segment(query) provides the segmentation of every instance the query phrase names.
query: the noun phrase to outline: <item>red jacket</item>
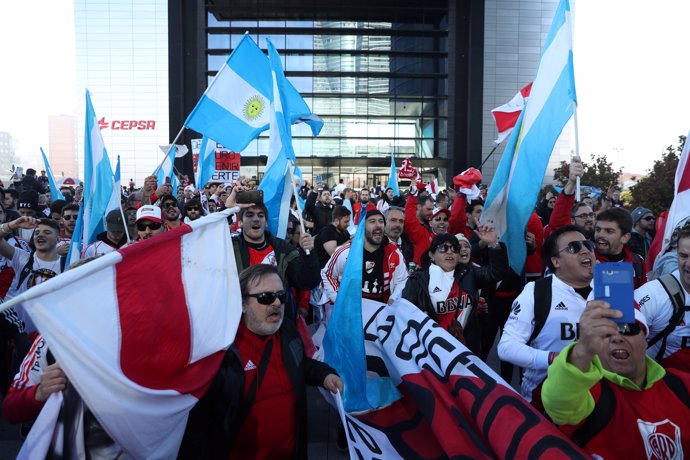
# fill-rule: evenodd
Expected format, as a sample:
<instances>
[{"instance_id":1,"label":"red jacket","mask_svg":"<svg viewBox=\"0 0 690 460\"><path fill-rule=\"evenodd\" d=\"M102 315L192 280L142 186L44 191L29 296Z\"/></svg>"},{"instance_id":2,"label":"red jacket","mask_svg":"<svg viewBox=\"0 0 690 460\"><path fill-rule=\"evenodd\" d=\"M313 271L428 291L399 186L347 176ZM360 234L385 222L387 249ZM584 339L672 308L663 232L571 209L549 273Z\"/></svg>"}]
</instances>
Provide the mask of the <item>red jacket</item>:
<instances>
[{"instance_id":1,"label":"red jacket","mask_svg":"<svg viewBox=\"0 0 690 460\"><path fill-rule=\"evenodd\" d=\"M567 195L561 192L558 196L550 217L548 224L544 229L543 238L548 237L554 230L572 223L571 216L572 208L575 202L575 195Z\"/></svg>"},{"instance_id":2,"label":"red jacket","mask_svg":"<svg viewBox=\"0 0 690 460\"><path fill-rule=\"evenodd\" d=\"M533 212L527 224L527 231L535 235L535 250L532 254L528 254L526 258L524 270L526 275L541 273L543 273L542 248L545 230L542 226L541 220L535 211ZM552 211L552 218L554 213Z\"/></svg>"},{"instance_id":3,"label":"red jacket","mask_svg":"<svg viewBox=\"0 0 690 460\"><path fill-rule=\"evenodd\" d=\"M410 195L407 199L405 207L405 217L404 230L410 240L414 246L414 262L421 267L421 258L424 253L428 251L432 239L435 236L430 227L421 224L417 218L418 197L415 195Z\"/></svg>"}]
</instances>

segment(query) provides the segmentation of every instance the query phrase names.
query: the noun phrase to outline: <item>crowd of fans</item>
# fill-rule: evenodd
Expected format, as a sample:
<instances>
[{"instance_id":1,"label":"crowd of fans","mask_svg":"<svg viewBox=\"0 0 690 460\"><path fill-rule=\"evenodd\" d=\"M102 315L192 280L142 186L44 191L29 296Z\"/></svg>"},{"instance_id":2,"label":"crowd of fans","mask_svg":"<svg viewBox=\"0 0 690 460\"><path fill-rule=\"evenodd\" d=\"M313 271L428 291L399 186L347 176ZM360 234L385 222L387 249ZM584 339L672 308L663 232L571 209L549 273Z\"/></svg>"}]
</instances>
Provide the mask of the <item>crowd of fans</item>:
<instances>
[{"instance_id":1,"label":"crowd of fans","mask_svg":"<svg viewBox=\"0 0 690 460\"><path fill-rule=\"evenodd\" d=\"M402 298L414 304L484 361L497 340L501 377L512 383L515 366L520 368L520 393L587 451L608 458L680 458L648 455L652 448L678 453L690 444L690 315L690 225L679 227L661 270L648 276L645 263L655 231L655 215L647 208L626 209L614 189L595 204L590 196L575 202L576 178L582 175L582 163L573 159L567 184L559 195L549 193L536 206L525 230L526 260L521 274L510 268L506 249L491 226L481 221L486 189L477 170L460 173L445 191L433 195L421 180L413 181L401 197L383 187L354 189L342 181L332 188L304 184L297 190L300 200L294 199L285 240L267 231L268 208L260 201L238 205L238 196L257 187L257 180L242 178L235 184L213 183L172 188L149 176L139 190L133 182L123 189L121 208L105 215L105 230L81 253L85 261L173 229L211 213L238 206L241 210L228 218L243 297L243 318L237 338L212 387L192 411L179 456L192 458L305 456L305 384L324 386L334 392L344 386L333 369L312 359L312 341L319 346L318 331L312 338L308 331L328 326L356 226L365 226L361 297L391 304ZM82 185L62 185L60 197L50 197L45 176L30 169L22 179L0 190L0 298L8 299L63 272L82 197ZM12 422L30 424L50 394L64 389L67 381L30 319L20 308L4 312L0 322L0 351L4 418ZM593 299L593 268L597 262L631 262L634 271L636 322L620 326L613 321L622 314L605 302ZM610 442L625 432L625 441Z\"/></svg>"}]
</instances>

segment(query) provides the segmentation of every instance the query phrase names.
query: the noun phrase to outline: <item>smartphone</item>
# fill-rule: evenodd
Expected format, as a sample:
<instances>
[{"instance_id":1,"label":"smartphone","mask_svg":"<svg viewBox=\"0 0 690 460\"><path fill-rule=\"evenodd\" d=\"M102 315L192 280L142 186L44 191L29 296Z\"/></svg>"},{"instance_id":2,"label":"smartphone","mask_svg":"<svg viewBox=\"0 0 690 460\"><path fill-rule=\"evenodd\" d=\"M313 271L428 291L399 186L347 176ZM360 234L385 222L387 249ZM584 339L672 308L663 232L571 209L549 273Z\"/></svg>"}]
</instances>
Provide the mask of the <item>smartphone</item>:
<instances>
[{"instance_id":1,"label":"smartphone","mask_svg":"<svg viewBox=\"0 0 690 460\"><path fill-rule=\"evenodd\" d=\"M245 204L254 203L256 204L263 203L263 190L249 190L245 191L242 191L237 194L236 202L239 204Z\"/></svg>"},{"instance_id":2,"label":"smartphone","mask_svg":"<svg viewBox=\"0 0 690 460\"><path fill-rule=\"evenodd\" d=\"M619 310L623 313L623 318L613 320L620 324L635 322L634 307L634 271L632 263L626 262L606 262L595 265L594 270L594 299L608 302L612 308Z\"/></svg>"}]
</instances>

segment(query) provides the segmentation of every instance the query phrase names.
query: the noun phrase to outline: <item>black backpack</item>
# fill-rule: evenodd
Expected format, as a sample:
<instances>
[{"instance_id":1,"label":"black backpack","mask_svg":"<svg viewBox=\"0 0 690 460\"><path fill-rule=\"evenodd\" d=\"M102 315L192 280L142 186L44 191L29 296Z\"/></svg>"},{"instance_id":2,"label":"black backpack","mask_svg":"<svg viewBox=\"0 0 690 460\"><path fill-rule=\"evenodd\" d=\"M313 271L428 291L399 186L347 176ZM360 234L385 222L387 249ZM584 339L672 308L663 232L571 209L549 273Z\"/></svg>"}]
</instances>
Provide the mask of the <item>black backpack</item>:
<instances>
[{"instance_id":1,"label":"black backpack","mask_svg":"<svg viewBox=\"0 0 690 460\"><path fill-rule=\"evenodd\" d=\"M549 315L552 299L552 276L547 276L536 281L535 280L534 293L534 317L533 321L534 329L527 343L528 345L535 340L543 328Z\"/></svg>"}]
</instances>

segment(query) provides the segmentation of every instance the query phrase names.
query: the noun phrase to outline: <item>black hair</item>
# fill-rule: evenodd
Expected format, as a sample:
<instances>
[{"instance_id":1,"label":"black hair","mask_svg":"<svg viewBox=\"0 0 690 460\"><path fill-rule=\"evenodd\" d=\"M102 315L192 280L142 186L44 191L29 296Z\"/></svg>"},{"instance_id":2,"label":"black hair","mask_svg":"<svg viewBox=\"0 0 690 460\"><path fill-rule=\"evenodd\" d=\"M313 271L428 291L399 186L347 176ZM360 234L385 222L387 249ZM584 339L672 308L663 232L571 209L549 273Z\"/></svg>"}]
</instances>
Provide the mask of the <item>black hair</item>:
<instances>
[{"instance_id":1,"label":"black hair","mask_svg":"<svg viewBox=\"0 0 690 460\"><path fill-rule=\"evenodd\" d=\"M270 275L275 275L279 277L284 288L288 287L285 278L280 273L275 266L267 264L256 264L245 269L239 274L240 290L243 301L247 298L251 286L260 283L262 279Z\"/></svg>"},{"instance_id":2,"label":"black hair","mask_svg":"<svg viewBox=\"0 0 690 460\"><path fill-rule=\"evenodd\" d=\"M429 195L422 195L418 197L418 204L420 207L424 207L428 201L433 201L432 197Z\"/></svg>"},{"instance_id":3,"label":"black hair","mask_svg":"<svg viewBox=\"0 0 690 460\"><path fill-rule=\"evenodd\" d=\"M421 261L422 267L425 268L429 267L431 264L431 258L428 254L435 252L437 248L445 244L451 244L453 247L460 248L460 244L457 238L453 234L447 233L435 235L430 244L429 249L422 254Z\"/></svg>"},{"instance_id":4,"label":"black hair","mask_svg":"<svg viewBox=\"0 0 690 460\"><path fill-rule=\"evenodd\" d=\"M571 210L571 217L575 217L580 208L584 207L588 207L590 206L586 203L582 201L578 201L580 202L575 202Z\"/></svg>"},{"instance_id":5,"label":"black hair","mask_svg":"<svg viewBox=\"0 0 690 460\"><path fill-rule=\"evenodd\" d=\"M484 201L481 199L475 199L467 203L466 208L466 213L471 213L473 212L475 207L479 205L484 206Z\"/></svg>"},{"instance_id":6,"label":"black hair","mask_svg":"<svg viewBox=\"0 0 690 460\"><path fill-rule=\"evenodd\" d=\"M338 219L340 219L344 217L349 216L352 214L350 210L344 206L340 205L338 205L334 207L332 215L333 220Z\"/></svg>"},{"instance_id":7,"label":"black hair","mask_svg":"<svg viewBox=\"0 0 690 460\"><path fill-rule=\"evenodd\" d=\"M61 208L61 214L63 214L67 211L75 211L79 212L80 208L79 205L78 205L74 203L71 203L66 205Z\"/></svg>"},{"instance_id":8,"label":"black hair","mask_svg":"<svg viewBox=\"0 0 690 460\"><path fill-rule=\"evenodd\" d=\"M238 214L238 219L242 221L243 217L247 210L255 208L259 208L260 210L264 212L266 218L268 221L268 215L269 217L268 211L264 203L260 202L262 203L257 203L252 206L248 208L240 208L240 210Z\"/></svg>"},{"instance_id":9,"label":"black hair","mask_svg":"<svg viewBox=\"0 0 690 460\"><path fill-rule=\"evenodd\" d=\"M584 237L585 232L583 228L577 225L570 224L559 228L553 231L544 241L542 248L542 256L543 262L551 271L555 273L555 268L551 260L552 257L557 257L559 253L558 246L558 238L562 235L569 232L576 232L581 233Z\"/></svg>"},{"instance_id":10,"label":"black hair","mask_svg":"<svg viewBox=\"0 0 690 460\"><path fill-rule=\"evenodd\" d=\"M624 235L632 232L632 218L630 212L629 212L623 208L617 207L610 208L599 213L596 218L597 223L599 221L616 222Z\"/></svg>"}]
</instances>

